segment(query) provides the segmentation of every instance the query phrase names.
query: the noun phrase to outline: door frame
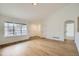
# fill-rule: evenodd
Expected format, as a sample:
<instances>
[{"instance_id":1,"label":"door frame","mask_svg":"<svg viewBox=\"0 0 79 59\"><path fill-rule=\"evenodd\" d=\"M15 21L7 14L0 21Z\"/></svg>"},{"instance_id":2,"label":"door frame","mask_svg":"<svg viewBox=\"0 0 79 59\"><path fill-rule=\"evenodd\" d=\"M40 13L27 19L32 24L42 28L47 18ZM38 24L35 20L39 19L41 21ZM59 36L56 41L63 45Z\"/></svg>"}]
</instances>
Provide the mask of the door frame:
<instances>
[{"instance_id":1,"label":"door frame","mask_svg":"<svg viewBox=\"0 0 79 59\"><path fill-rule=\"evenodd\" d=\"M69 23L74 23L74 37L73 42L75 39L75 21L71 20L68 20L64 22L64 41L66 38L66 33L65 35L66 31L66 24Z\"/></svg>"}]
</instances>

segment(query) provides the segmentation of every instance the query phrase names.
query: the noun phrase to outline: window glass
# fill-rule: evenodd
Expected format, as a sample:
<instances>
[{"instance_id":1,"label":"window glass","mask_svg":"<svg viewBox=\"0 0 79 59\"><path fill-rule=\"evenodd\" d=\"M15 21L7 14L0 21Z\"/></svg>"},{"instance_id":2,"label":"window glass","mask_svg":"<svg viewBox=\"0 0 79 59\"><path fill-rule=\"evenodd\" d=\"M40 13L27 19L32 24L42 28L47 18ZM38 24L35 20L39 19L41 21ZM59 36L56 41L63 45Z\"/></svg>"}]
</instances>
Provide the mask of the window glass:
<instances>
[{"instance_id":1,"label":"window glass","mask_svg":"<svg viewBox=\"0 0 79 59\"><path fill-rule=\"evenodd\" d=\"M5 36L13 36L13 29L14 31L13 27L13 23L5 23Z\"/></svg>"},{"instance_id":2,"label":"window glass","mask_svg":"<svg viewBox=\"0 0 79 59\"><path fill-rule=\"evenodd\" d=\"M11 23L7 22L3 25L5 25L5 36L8 36L6 37L11 36L17 36L26 35L27 33L27 26L23 24Z\"/></svg>"},{"instance_id":3,"label":"window glass","mask_svg":"<svg viewBox=\"0 0 79 59\"><path fill-rule=\"evenodd\" d=\"M27 29L26 25L22 25L22 35L26 35L27 31Z\"/></svg>"},{"instance_id":4,"label":"window glass","mask_svg":"<svg viewBox=\"0 0 79 59\"><path fill-rule=\"evenodd\" d=\"M14 32L15 30L14 34L18 36L19 35L21 35L21 25L19 24L14 24Z\"/></svg>"}]
</instances>

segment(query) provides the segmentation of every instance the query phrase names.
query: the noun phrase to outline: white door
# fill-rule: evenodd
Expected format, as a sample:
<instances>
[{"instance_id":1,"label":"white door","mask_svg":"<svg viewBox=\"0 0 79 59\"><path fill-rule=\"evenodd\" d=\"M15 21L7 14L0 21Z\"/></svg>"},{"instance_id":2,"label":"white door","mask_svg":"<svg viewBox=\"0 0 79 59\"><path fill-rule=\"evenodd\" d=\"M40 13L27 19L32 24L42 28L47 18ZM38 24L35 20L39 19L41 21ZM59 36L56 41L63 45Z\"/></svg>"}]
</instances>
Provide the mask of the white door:
<instances>
[{"instance_id":1,"label":"white door","mask_svg":"<svg viewBox=\"0 0 79 59\"><path fill-rule=\"evenodd\" d=\"M65 31L65 39L69 39L74 40L74 22L67 22L65 28L66 26Z\"/></svg>"}]
</instances>

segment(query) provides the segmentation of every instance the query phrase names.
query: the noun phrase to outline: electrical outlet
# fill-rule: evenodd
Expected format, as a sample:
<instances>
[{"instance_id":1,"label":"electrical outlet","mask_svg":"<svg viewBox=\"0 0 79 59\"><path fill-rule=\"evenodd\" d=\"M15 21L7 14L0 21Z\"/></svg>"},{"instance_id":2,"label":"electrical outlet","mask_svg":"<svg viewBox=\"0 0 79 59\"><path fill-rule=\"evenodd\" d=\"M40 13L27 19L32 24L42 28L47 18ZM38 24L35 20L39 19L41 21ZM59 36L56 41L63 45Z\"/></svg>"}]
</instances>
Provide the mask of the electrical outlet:
<instances>
[{"instance_id":1,"label":"electrical outlet","mask_svg":"<svg viewBox=\"0 0 79 59\"><path fill-rule=\"evenodd\" d=\"M59 37L58 37L54 37L52 38L59 39Z\"/></svg>"}]
</instances>

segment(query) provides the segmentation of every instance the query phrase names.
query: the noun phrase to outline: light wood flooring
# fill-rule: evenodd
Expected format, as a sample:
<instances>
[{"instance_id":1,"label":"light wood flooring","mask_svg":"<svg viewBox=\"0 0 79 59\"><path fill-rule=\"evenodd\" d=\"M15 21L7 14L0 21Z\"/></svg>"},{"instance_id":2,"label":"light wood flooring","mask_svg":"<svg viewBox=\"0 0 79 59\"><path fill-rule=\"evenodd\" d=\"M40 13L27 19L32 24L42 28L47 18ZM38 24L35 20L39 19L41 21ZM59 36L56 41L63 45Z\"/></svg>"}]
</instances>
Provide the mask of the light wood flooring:
<instances>
[{"instance_id":1,"label":"light wood flooring","mask_svg":"<svg viewBox=\"0 0 79 59\"><path fill-rule=\"evenodd\" d=\"M31 40L19 43L12 45L2 48L1 48L0 52L2 57L3 56L77 56L78 55L78 51L77 50L74 42L71 42L67 41L69 42L65 41L63 42L52 40L40 38L34 38Z\"/></svg>"}]
</instances>

